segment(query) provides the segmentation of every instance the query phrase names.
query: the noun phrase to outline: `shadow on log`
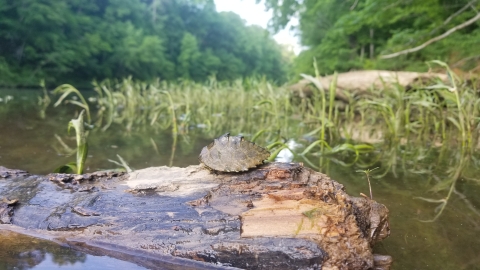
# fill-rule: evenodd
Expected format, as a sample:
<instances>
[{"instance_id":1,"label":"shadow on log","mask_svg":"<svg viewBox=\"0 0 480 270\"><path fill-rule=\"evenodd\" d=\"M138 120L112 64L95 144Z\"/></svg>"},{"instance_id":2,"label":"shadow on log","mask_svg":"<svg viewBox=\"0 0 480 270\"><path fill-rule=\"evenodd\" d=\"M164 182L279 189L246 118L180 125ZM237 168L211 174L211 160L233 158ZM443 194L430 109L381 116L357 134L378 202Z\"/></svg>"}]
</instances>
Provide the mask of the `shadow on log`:
<instances>
[{"instance_id":1,"label":"shadow on log","mask_svg":"<svg viewBox=\"0 0 480 270\"><path fill-rule=\"evenodd\" d=\"M34 176L22 171L0 168L0 206L1 228L57 241L88 253L108 255L133 262L152 269L213 269L217 268L278 269L389 269L392 257L372 254L372 246L389 235L388 211L385 206L367 198L358 198L349 196L342 185L321 174L296 163L271 163L245 173L215 174L199 166L190 166L186 168L164 167L149 168L122 175L111 171L82 175L53 174L45 176Z\"/></svg>"}]
</instances>

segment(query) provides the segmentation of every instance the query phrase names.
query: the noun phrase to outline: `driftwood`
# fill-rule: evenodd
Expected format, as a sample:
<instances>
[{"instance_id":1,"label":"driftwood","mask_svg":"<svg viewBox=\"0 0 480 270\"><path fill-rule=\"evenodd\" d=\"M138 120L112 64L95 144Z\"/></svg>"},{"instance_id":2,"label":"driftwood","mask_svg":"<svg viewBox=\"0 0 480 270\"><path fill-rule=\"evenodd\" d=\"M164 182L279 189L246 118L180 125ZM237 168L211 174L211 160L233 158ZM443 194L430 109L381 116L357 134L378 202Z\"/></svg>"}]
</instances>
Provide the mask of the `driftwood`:
<instances>
[{"instance_id":1,"label":"driftwood","mask_svg":"<svg viewBox=\"0 0 480 270\"><path fill-rule=\"evenodd\" d=\"M415 86L417 84L421 84L438 79L442 81L447 81L447 75L438 73L426 73L401 71L401 72L382 70L364 70L362 71L354 71L338 74L337 78L336 99L349 104L350 101L347 94L350 93L359 96L368 94L370 89L384 89L397 84L407 88ZM309 80L304 79L289 87L296 95L302 98L309 97L313 94L314 87ZM323 89L329 89L330 84L334 79L334 75L325 76L317 78Z\"/></svg>"},{"instance_id":2,"label":"driftwood","mask_svg":"<svg viewBox=\"0 0 480 270\"><path fill-rule=\"evenodd\" d=\"M349 197L342 185L321 174L296 163L271 163L245 173L226 174L215 174L199 166L180 168L159 167L140 170L124 175L111 172L104 172L82 175L53 174L45 176L30 175L26 172L0 167L0 229L38 236L66 244L88 253L109 255L153 269L212 269L221 268L272 269L388 269L391 262L391 256L372 255L372 246L389 235L388 211L385 206L367 198Z\"/></svg>"}]
</instances>

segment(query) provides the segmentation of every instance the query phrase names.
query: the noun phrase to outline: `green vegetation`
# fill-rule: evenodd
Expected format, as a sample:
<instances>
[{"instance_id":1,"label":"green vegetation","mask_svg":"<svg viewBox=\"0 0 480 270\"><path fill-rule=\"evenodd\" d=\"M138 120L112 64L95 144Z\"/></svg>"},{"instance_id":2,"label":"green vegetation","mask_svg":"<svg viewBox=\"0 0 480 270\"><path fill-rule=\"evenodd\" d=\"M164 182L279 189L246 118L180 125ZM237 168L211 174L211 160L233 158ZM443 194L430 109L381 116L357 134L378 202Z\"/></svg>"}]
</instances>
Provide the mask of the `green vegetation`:
<instances>
[{"instance_id":1,"label":"green vegetation","mask_svg":"<svg viewBox=\"0 0 480 270\"><path fill-rule=\"evenodd\" d=\"M443 246L446 261L437 260L438 254L429 250L423 257L431 259L425 265L445 266L474 265L475 250L464 246L475 246L475 231L478 227L478 178L480 135L480 101L476 82L466 82L455 75L459 70L479 72L480 1L476 0L346 0L258 0L275 12L271 24L273 31L282 28L296 15L299 19L298 32L306 49L295 59L288 51L274 42L267 31L255 26L248 26L234 13L217 13L212 0L141 0L119 1L74 0L70 1L0 0L0 86L42 86L37 105L41 120L28 114L32 106L11 95L14 90L0 96L1 165L13 167L29 166L23 157L35 154L33 163L42 164L42 173L52 169L43 162L56 152L58 165L68 163L76 152L76 161L59 168L58 172L81 172L112 168L112 163L129 171L136 167L168 165L183 166L197 163L198 150L208 141L226 132L240 134L272 150L271 162L277 155L292 154L293 158L344 183L352 194L369 193L398 213L391 215L392 223L411 226L396 241L389 249L405 255L404 246L424 248L428 238L428 246ZM396 85L371 90L360 97L345 91L346 101L335 101L336 81L324 89L317 78L321 75L358 69L431 70L447 72L450 81L416 86L412 90ZM296 97L283 83L291 79L288 74L308 80L314 92L307 98ZM76 136L66 136L64 115L75 115L69 126L75 128ZM420 268L417 258L405 256L403 268ZM58 86L53 92L58 98L52 111L48 89ZM320 213L316 208L303 214L311 221ZM92 80L95 93L84 93L75 88L91 87ZM452 231L445 230L448 222L454 226ZM28 130L41 130L33 137ZM451 256L451 250L456 250L460 257ZM411 222L415 219L430 223Z\"/></svg>"},{"instance_id":2,"label":"green vegetation","mask_svg":"<svg viewBox=\"0 0 480 270\"><path fill-rule=\"evenodd\" d=\"M300 35L302 44L308 48L297 57L294 64L294 73L313 73L313 57L317 58L321 74L345 71L352 69L374 69L419 70L425 69L424 62L434 59L442 60L454 68L465 70L478 70L480 55L478 43L480 39L480 13L480 0L430 0L422 1L400 0L367 0L363 1L353 0L344 1L328 0L256 0L265 4L274 14L271 24L273 29L277 30L286 26L293 16L298 17L299 21L298 31ZM388 59L395 57L393 61Z\"/></svg>"},{"instance_id":3,"label":"green vegetation","mask_svg":"<svg viewBox=\"0 0 480 270\"><path fill-rule=\"evenodd\" d=\"M0 0L0 86L36 86L42 78L48 86L66 83L89 88L91 80L118 79L129 77L144 81L151 81L157 78L170 81L187 80L203 82L213 75L221 82L250 77L264 77L281 84L289 79L288 73L297 78L301 73L314 74L314 58L317 62L320 74L362 69L426 70L425 62L436 58L448 64L455 70L478 71L480 52L477 45L480 38L480 0L435 0L421 1L399 0L336 1L332 0L257 0L273 11L272 30L278 30L286 26L293 16L299 17L298 33L305 50L297 57L274 41L268 31L256 26L246 26L244 21L234 13L218 13L212 0L166 0L98 1L90 0L68 1Z\"/></svg>"},{"instance_id":4,"label":"green vegetation","mask_svg":"<svg viewBox=\"0 0 480 270\"><path fill-rule=\"evenodd\" d=\"M286 150L316 170L327 171L332 161L346 167L354 166L366 174L372 198L371 178L380 178L402 167L402 171L418 174L416 163L424 162L435 153L437 160L429 160L432 170L421 169L423 174L445 165L452 169L434 190L449 190L445 199L418 198L428 202L439 203L442 212L454 191L457 179L468 174L463 170L471 165L473 150L478 144L480 104L475 87L467 86L451 69L475 70L479 59L478 42L480 35L477 10L480 4L477 0L434 1L378 0L357 1L269 0L260 1L275 12L271 26L276 30L285 26L294 14L300 18L299 32L306 49L294 62L291 69L287 51L274 42L267 31L255 26L248 26L234 13L217 13L212 0L66 1L0 0L0 86L31 86L40 83L44 94L37 100L41 118L45 118L50 99L46 90L48 85L64 83L53 92L61 95L55 104L69 103L85 111L86 123L95 132L105 133L113 128L129 134L139 131L165 131L171 134L171 150L167 164L173 165L177 148L189 142L188 137L193 130L210 139L228 131L234 134L242 133L272 150L272 158ZM335 100L336 80L325 90L316 78L323 73L369 68L446 70L450 79L448 84L441 82L408 90L399 85L376 89L361 98L345 93L350 102L339 105ZM286 81L288 73L302 76L315 86L312 97L297 100L286 87L277 85ZM88 132L84 132L83 113L77 114L80 119L72 120L77 134L83 134L83 141L77 139L77 161L66 167L82 173L86 157L86 139ZM94 78L94 84L95 95L89 102L73 85L83 87ZM146 142L161 157L157 142L150 136ZM66 154L75 152L57 136ZM127 161L119 156L120 162L112 161L130 171ZM445 156L453 151L458 153L455 159L446 161ZM303 146L297 148L288 143L292 138ZM374 176L369 174L373 167L380 167ZM422 63L431 59L443 60L430 62L428 67ZM394 61L384 59L396 57Z\"/></svg>"},{"instance_id":5,"label":"green vegetation","mask_svg":"<svg viewBox=\"0 0 480 270\"><path fill-rule=\"evenodd\" d=\"M91 123L90 109L89 105L81 93L77 89L70 85L61 85L51 92L54 94L62 94L54 105L55 108L62 103L69 95L73 93L77 99L81 99L81 103L74 99L66 100L65 103L69 103L80 107L82 110L79 114L77 119L72 119L68 124L68 133L70 133L70 129L74 128L76 136L76 162L71 162L56 168L54 172L61 173L74 173L81 174L83 173L88 152L88 144L87 140L88 136L88 131L85 131L85 125ZM45 104L44 100L50 101L47 94L42 100L40 104L40 112L44 114L48 103ZM88 123L85 123L84 118L84 114L86 111ZM60 139L65 148L68 149L70 148L64 144ZM70 150L69 152L74 152Z\"/></svg>"},{"instance_id":6,"label":"green vegetation","mask_svg":"<svg viewBox=\"0 0 480 270\"><path fill-rule=\"evenodd\" d=\"M37 86L40 79L45 79L45 83L50 86L66 83L89 87L92 79L124 78L130 75L137 79L146 81L155 79L170 80L184 79L198 81L204 81L213 74L219 80L230 80L251 76L264 76L270 80L280 82L286 81L288 62L283 56L283 48L276 44L266 30L256 26L246 26L244 21L235 13L217 13L212 0L174 0L161 1L155 0L109 1L85 0L81 1L31 0L0 0L0 86Z\"/></svg>"},{"instance_id":7,"label":"green vegetation","mask_svg":"<svg viewBox=\"0 0 480 270\"><path fill-rule=\"evenodd\" d=\"M84 119L83 115L86 110L82 110L79 115L77 119L73 119L69 122L68 127L68 132L70 132L70 129L73 128L75 129L76 137L76 146L77 144L76 153L76 162L71 162L61 166L54 170L54 172L59 173L71 173L82 174L84 171L85 163L87 158L88 150L88 145L87 141L88 133L84 129Z\"/></svg>"},{"instance_id":8,"label":"green vegetation","mask_svg":"<svg viewBox=\"0 0 480 270\"><path fill-rule=\"evenodd\" d=\"M480 108L480 102L476 97L476 89L462 85L458 78L442 62L433 62L447 69L451 79L450 86L440 82L431 86L422 86L417 89L408 90L398 85L379 91L372 89L368 95L358 99L351 95L349 104L336 104L332 98L337 89L334 81L329 89L322 89L320 84L315 78L305 75L313 84L318 86L310 99L295 100L290 90L285 87L277 87L264 80L248 79L231 82L219 82L212 78L207 83L197 83L189 81L174 83L158 80L149 84L136 81L130 78L121 80L107 80L95 84L97 111L97 115L92 122L95 127L104 131L110 128L113 124L121 126L126 132L144 129L149 126L154 129L171 130L176 148L176 136L188 134L191 129L200 129L206 137L212 138L229 130L232 134L243 133L271 149L276 154L283 149L289 149L296 157L303 157L310 166L318 169L323 168L322 164L315 164L308 159L313 155L350 157L347 164L357 163L362 157L376 149L385 148L385 154L397 147L406 145L417 146L426 144L433 147L447 145L468 153L477 145ZM307 138L309 142L301 151L290 148L286 143L289 138L297 139L302 137ZM83 103L65 99L64 94L56 104L62 101L84 107ZM70 88L66 93L76 92ZM358 142L371 142L367 144Z\"/></svg>"},{"instance_id":9,"label":"green vegetation","mask_svg":"<svg viewBox=\"0 0 480 270\"><path fill-rule=\"evenodd\" d=\"M381 178L388 174L396 175L399 169L406 174L423 175L432 181L437 181L434 191L449 190L447 198L439 199L419 198L431 202L438 202L442 211L446 206L459 177L475 178L467 168L471 165L473 152L478 143L480 106L475 88L465 86L442 62L433 62L447 69L451 79L449 86L442 83L408 90L398 85L380 91L372 89L370 94L361 99L352 96L350 104L344 107L334 103L332 97L335 92L335 82L327 89L317 88L311 99L295 101L290 91L284 87L275 87L266 81L252 80L236 81L231 83L212 80L204 84L189 82L178 84L158 81L150 85L129 79L119 81L106 81L96 84L97 102L100 107L95 126L104 130L114 123L124 127L127 132L150 126L155 129L169 130L185 139L192 130L200 130L204 137L212 138L223 132L242 133L262 145L267 145L273 152L272 159L282 150L290 150L298 161L303 160L311 167L328 173L331 162L347 167L354 166L366 174L371 198L372 194L371 178ZM303 143L302 148L292 148L287 144L289 138ZM433 172L444 171L443 167L451 169L444 175L438 176ZM176 148L177 135L175 135L170 165ZM316 85L321 86L314 77L304 76ZM369 175L374 167L380 167L375 175ZM455 153L451 160L444 157ZM438 213L434 220L442 213Z\"/></svg>"},{"instance_id":10,"label":"green vegetation","mask_svg":"<svg viewBox=\"0 0 480 270\"><path fill-rule=\"evenodd\" d=\"M368 183L370 194L370 199L374 200L373 199L373 195L371 185L370 176L371 172L379 168L377 167L373 169L358 170L357 172L362 173L364 173L366 176Z\"/></svg>"}]
</instances>

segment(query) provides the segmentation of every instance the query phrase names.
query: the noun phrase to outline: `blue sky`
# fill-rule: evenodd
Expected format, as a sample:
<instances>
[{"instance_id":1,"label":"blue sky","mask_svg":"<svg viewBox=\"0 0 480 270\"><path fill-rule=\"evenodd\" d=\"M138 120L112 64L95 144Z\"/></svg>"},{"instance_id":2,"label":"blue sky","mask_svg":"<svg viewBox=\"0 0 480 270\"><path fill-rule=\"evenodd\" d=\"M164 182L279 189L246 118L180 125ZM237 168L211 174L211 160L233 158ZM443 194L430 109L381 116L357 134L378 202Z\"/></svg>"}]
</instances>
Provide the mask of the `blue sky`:
<instances>
[{"instance_id":1,"label":"blue sky","mask_svg":"<svg viewBox=\"0 0 480 270\"><path fill-rule=\"evenodd\" d=\"M272 15L270 11L266 12L263 4L255 4L255 0L214 0L218 11L231 11L237 13L241 17L249 24L254 24L262 26L265 29ZM300 46L298 43L298 38L294 36L294 34L288 30L289 26L288 25L286 29L281 31L277 34L274 37L277 42L283 44L287 44L291 45L296 53L297 55L300 51Z\"/></svg>"}]
</instances>

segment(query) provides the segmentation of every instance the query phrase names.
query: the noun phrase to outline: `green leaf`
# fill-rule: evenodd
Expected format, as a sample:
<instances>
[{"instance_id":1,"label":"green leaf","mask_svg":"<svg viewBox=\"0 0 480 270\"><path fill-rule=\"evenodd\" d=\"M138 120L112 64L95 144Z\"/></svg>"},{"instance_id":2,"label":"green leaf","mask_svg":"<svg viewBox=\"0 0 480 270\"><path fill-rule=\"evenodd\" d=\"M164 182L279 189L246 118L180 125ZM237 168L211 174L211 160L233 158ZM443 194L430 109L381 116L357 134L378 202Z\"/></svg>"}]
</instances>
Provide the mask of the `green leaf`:
<instances>
[{"instance_id":1,"label":"green leaf","mask_svg":"<svg viewBox=\"0 0 480 270\"><path fill-rule=\"evenodd\" d=\"M76 172L77 170L76 162L72 162L58 167L52 172L57 173L64 173L71 174Z\"/></svg>"}]
</instances>

